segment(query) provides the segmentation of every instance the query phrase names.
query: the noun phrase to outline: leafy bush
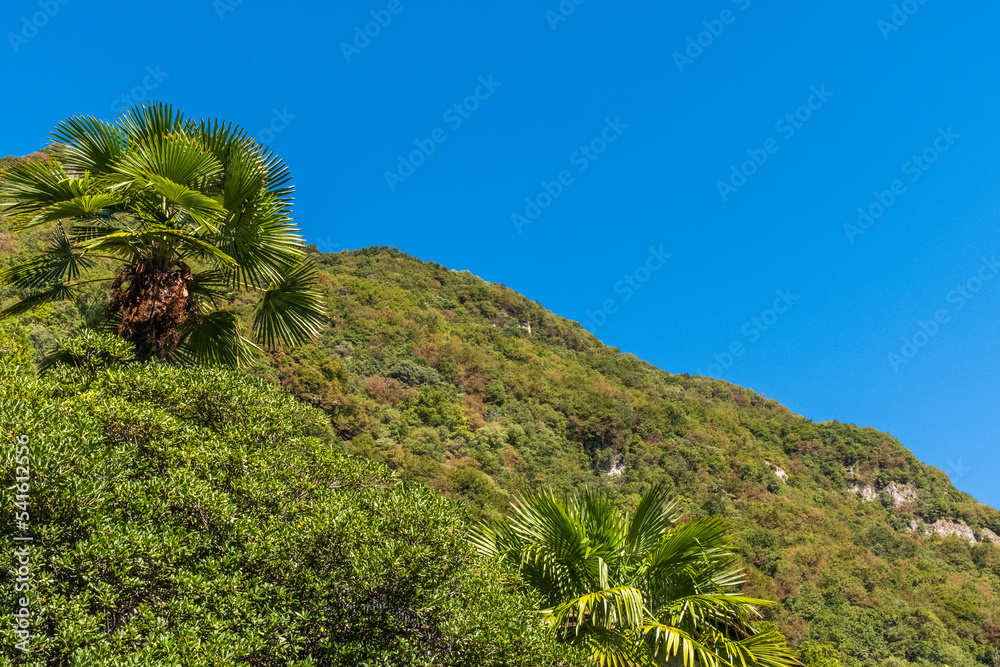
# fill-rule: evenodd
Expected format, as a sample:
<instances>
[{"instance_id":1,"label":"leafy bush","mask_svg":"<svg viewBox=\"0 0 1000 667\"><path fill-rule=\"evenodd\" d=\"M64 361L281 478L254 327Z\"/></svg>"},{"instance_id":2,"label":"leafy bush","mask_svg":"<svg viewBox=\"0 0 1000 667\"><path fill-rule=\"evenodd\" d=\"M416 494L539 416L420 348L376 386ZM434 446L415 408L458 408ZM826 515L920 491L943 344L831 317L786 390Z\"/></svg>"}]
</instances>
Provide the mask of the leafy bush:
<instances>
[{"instance_id":1,"label":"leafy bush","mask_svg":"<svg viewBox=\"0 0 1000 667\"><path fill-rule=\"evenodd\" d=\"M388 377L398 380L411 386L429 385L434 386L441 384L441 377L435 369L418 365L411 361L401 361L393 366L388 373Z\"/></svg>"},{"instance_id":2,"label":"leafy bush","mask_svg":"<svg viewBox=\"0 0 1000 667\"><path fill-rule=\"evenodd\" d=\"M338 454L325 415L265 383L220 370L188 370L145 364L91 368L60 365L41 378L31 377L8 362L0 366L0 431L7 435L2 469L7 489L15 475L13 435L30 439L31 629L31 654L17 650L10 617L18 595L8 574L16 567L9 547L0 554L2 623L0 665L172 666L177 665L336 665L366 667L397 665L564 665L577 659L552 643L532 621L515 575L473 553L465 543L466 521L447 500L419 486L404 485L384 467ZM13 527L6 520L0 533L9 545ZM87 345L74 341L63 347L86 354Z\"/></svg>"}]
</instances>

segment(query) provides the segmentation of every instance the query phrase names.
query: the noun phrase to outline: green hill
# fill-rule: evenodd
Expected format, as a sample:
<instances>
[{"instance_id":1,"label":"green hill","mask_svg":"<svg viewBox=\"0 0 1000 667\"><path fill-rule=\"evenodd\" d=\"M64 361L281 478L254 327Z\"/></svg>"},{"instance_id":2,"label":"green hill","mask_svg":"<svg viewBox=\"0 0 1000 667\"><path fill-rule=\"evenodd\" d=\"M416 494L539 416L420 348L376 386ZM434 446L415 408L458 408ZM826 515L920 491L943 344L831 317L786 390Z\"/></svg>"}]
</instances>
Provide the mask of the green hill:
<instances>
[{"instance_id":1,"label":"green hill","mask_svg":"<svg viewBox=\"0 0 1000 667\"><path fill-rule=\"evenodd\" d=\"M332 428L328 446L384 464L404 480L418 482L463 506L471 519L502 516L513 494L543 486L566 489L587 485L603 489L623 508L633 506L652 482L670 484L689 517L718 514L731 520L751 574L747 594L781 601L765 613L803 653L808 665L964 666L1000 664L1000 550L1000 513L956 490L942 472L924 465L887 433L834 422L815 424L757 393L719 380L670 374L601 343L578 324L555 316L512 290L384 247L329 255L314 250L331 319L315 343L261 356L246 372L291 393L326 413ZM41 356L57 336L101 320L102 303L97 286L91 298L42 310L0 330L0 354ZM0 226L2 265L11 264L45 239L43 234L14 236ZM249 308L249 300L236 296L237 308Z\"/></svg>"}]
</instances>

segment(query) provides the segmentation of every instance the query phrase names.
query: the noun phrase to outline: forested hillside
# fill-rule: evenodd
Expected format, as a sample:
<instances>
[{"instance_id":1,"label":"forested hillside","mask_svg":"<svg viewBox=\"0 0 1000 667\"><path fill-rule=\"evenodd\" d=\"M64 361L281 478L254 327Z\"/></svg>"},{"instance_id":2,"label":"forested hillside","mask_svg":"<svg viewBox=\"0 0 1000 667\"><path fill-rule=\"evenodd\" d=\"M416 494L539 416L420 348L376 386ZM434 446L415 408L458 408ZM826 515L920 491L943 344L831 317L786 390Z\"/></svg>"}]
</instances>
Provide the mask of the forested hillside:
<instances>
[{"instance_id":1,"label":"forested hillside","mask_svg":"<svg viewBox=\"0 0 1000 667\"><path fill-rule=\"evenodd\" d=\"M422 483L464 507L472 519L501 517L515 493L543 487L566 490L587 485L605 490L621 508L633 508L644 490L657 481L670 485L689 517L717 514L730 519L751 575L746 594L781 601L765 612L811 665L972 666L1000 664L1000 546L1000 513L956 490L941 471L921 464L903 445L884 432L833 422L815 424L757 393L719 380L670 374L601 343L581 327L504 287L384 247L336 254L313 252L331 317L315 343L260 355L246 372L283 388L327 414L333 430L327 445L386 464L404 479ZM102 292L97 284L88 299L45 308L0 327L0 356L41 359L60 336L103 320ZM25 258L47 240L42 230L14 235L6 224L0 228L0 264L7 266ZM235 294L234 305L249 310L249 298ZM2 293L2 306L16 295Z\"/></svg>"}]
</instances>

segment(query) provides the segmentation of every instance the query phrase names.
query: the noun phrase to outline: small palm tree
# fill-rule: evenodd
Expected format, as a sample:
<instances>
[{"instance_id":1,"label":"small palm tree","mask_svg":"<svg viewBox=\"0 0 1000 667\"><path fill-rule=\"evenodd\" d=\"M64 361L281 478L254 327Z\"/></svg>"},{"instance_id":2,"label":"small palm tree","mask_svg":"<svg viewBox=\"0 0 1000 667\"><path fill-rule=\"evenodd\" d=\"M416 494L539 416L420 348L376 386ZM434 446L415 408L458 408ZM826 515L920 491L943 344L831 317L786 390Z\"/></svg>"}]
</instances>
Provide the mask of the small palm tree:
<instances>
[{"instance_id":1,"label":"small palm tree","mask_svg":"<svg viewBox=\"0 0 1000 667\"><path fill-rule=\"evenodd\" d=\"M255 344L243 337L236 313L222 308L240 288L258 294L252 327L253 336L268 347L305 341L315 335L325 316L322 296L315 287L316 270L305 260L305 245L290 217L292 189L286 164L238 127L214 121L188 119L168 105L156 104L132 108L113 124L91 117L73 117L55 128L47 162L21 164L2 175L0 193L18 231L50 223L56 226L49 246L35 258L0 273L0 282L32 292L27 297L0 313L0 318L22 314L46 302L77 298L82 284L109 282L108 320L119 336L135 344L137 360L174 360L184 363L219 363L234 366L248 360Z\"/></svg>"},{"instance_id":2,"label":"small palm tree","mask_svg":"<svg viewBox=\"0 0 1000 667\"><path fill-rule=\"evenodd\" d=\"M758 632L751 623L758 605L772 604L732 593L743 581L742 571L733 564L725 521L714 516L680 524L662 486L656 486L643 496L633 517L620 514L603 495L592 491L565 498L547 492L518 500L509 519L493 527L481 526L472 532L472 541L483 554L498 557L519 569L525 581L541 594L541 615L568 642L586 644L598 665L616 667L657 665L712 666L772 666L799 665L777 631Z\"/></svg>"}]
</instances>

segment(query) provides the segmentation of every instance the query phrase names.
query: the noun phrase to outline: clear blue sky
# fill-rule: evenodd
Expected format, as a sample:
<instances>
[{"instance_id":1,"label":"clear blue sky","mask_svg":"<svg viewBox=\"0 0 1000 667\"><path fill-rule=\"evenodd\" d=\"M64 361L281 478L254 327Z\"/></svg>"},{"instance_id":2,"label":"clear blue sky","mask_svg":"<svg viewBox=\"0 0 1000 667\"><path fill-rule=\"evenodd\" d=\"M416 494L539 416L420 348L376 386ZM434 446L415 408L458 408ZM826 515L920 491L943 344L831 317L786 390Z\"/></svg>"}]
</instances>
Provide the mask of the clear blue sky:
<instances>
[{"instance_id":1,"label":"clear blue sky","mask_svg":"<svg viewBox=\"0 0 1000 667\"><path fill-rule=\"evenodd\" d=\"M188 0L160 3L8 0L0 9L0 57L7 103L0 107L0 154L24 154L41 147L55 122L77 113L112 118L125 103L145 98L172 102L191 115L221 117L260 133L294 169L298 191L296 215L308 238L327 250L386 245L508 285L563 316L584 322L604 341L672 372L713 374L762 392L816 421L835 419L890 431L925 461L948 472L959 487L1000 508L1000 277L990 265L1000 253L1000 87L1000 4L907 0L894 16L892 0L815 3L750 0L674 3L563 2L564 17L558 0L533 2L341 0L335 3ZM858 223L859 206L877 216Z\"/></svg>"}]
</instances>

